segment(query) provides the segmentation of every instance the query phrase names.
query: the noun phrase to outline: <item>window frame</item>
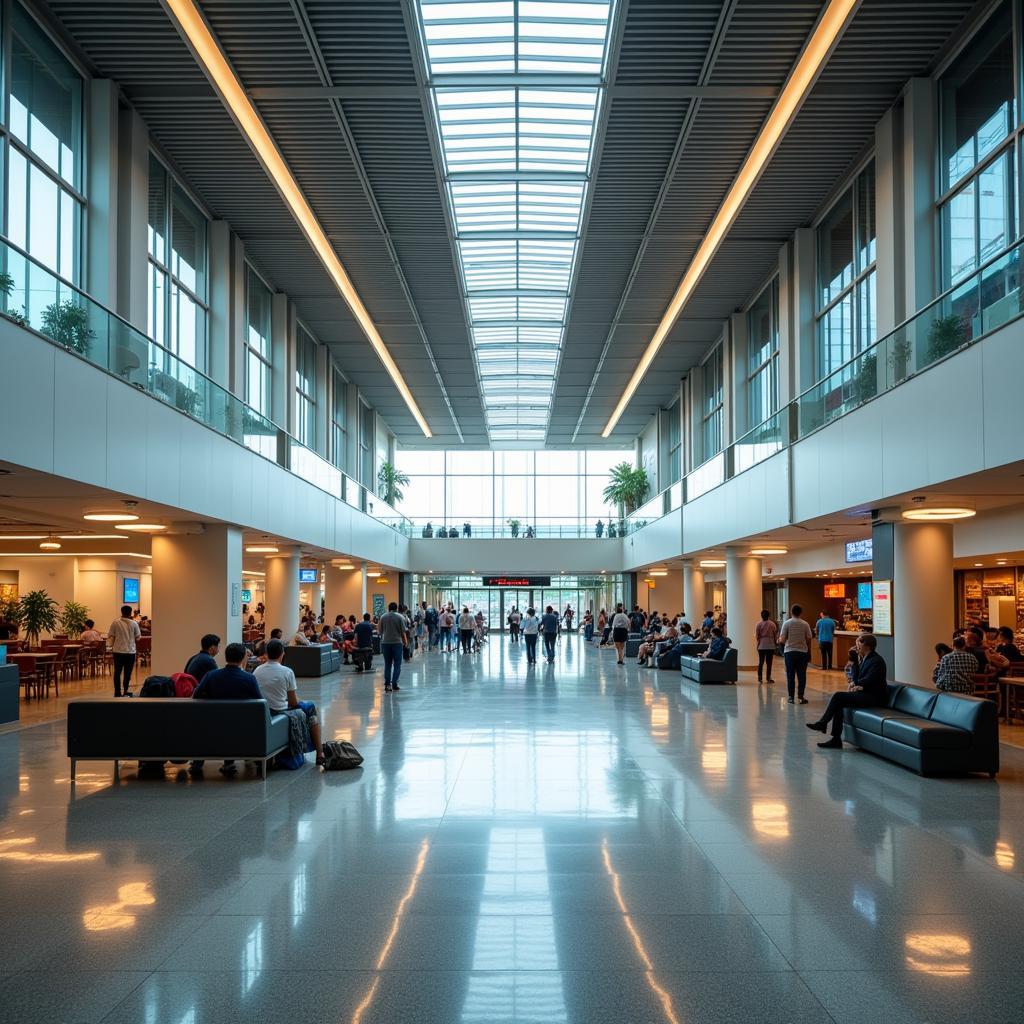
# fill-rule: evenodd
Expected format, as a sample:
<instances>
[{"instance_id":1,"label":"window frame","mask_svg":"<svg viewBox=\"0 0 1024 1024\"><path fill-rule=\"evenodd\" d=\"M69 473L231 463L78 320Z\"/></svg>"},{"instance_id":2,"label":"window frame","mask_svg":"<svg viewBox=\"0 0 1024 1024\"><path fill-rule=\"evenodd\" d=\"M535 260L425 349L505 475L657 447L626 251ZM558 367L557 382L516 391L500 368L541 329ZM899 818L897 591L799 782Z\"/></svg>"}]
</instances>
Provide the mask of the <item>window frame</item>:
<instances>
[{"instance_id":1,"label":"window frame","mask_svg":"<svg viewBox=\"0 0 1024 1024\"><path fill-rule=\"evenodd\" d=\"M711 348L701 364L701 426L702 464L722 452L725 446L724 439L724 339L719 339ZM709 395L708 380L708 366L715 363L716 382L713 396ZM711 431L716 435L717 441L709 443Z\"/></svg>"},{"instance_id":2,"label":"window frame","mask_svg":"<svg viewBox=\"0 0 1024 1024\"><path fill-rule=\"evenodd\" d=\"M271 306L273 290L250 262L246 259L245 293L244 370L243 391L245 404L269 421L273 422L273 365L272 361L273 345L273 316ZM265 289L269 297L268 308L266 346L267 351L266 356L251 345L249 339L251 323L250 312L251 287L253 278ZM265 396L267 409L253 402L250 390L250 364L253 359L262 364L266 382Z\"/></svg>"},{"instance_id":3,"label":"window frame","mask_svg":"<svg viewBox=\"0 0 1024 1024\"><path fill-rule=\"evenodd\" d=\"M746 319L746 354L745 358L747 403L746 402L747 429L753 429L779 412L780 305L779 273L775 272L766 284L759 289L744 311ZM752 316L756 307L767 291L769 295L769 320L772 343L769 353L755 365L752 358L753 333L751 329ZM754 413L755 381L766 372L769 373L771 408L757 419Z\"/></svg>"},{"instance_id":4,"label":"window frame","mask_svg":"<svg viewBox=\"0 0 1024 1024\"><path fill-rule=\"evenodd\" d=\"M815 235L814 312L814 371L815 382L821 381L874 344L877 340L877 312L875 330L872 337L865 337L862 321L862 295L870 280L877 272L877 178L874 192L875 210L872 219L873 236L876 243L872 251L871 259L862 265L860 240L858 234L860 219L860 183L866 173L876 174L874 151L865 156L854 171L832 197L822 213L813 224ZM830 215L848 195L850 199L851 221L851 259L853 270L851 280L834 294L827 303L821 305L822 290L820 274L822 263L821 230ZM822 343L824 326L832 311L849 301L851 350L838 364L825 366Z\"/></svg>"},{"instance_id":5,"label":"window frame","mask_svg":"<svg viewBox=\"0 0 1024 1024\"><path fill-rule=\"evenodd\" d=\"M348 407L347 388L349 381L333 361L329 361L329 376L331 388L330 404L331 434L330 460L341 472L346 472L348 439L347 418ZM342 398L339 404L339 394Z\"/></svg>"},{"instance_id":6,"label":"window frame","mask_svg":"<svg viewBox=\"0 0 1024 1024\"><path fill-rule=\"evenodd\" d=\"M318 383L317 366L320 343L316 336L299 320L296 325L295 377L294 386L296 395L295 410L294 435L301 444L313 450L317 448L317 432ZM304 345L304 337L308 342L308 355L312 364L303 388L303 376L301 368L305 361L302 357ZM306 437L306 427L310 429Z\"/></svg>"},{"instance_id":7,"label":"window frame","mask_svg":"<svg viewBox=\"0 0 1024 1024\"><path fill-rule=\"evenodd\" d=\"M172 326L176 321L174 307L176 300L174 289L181 291L202 311L202 338L197 337L195 369L205 372L209 356L210 302L184 283L172 269L173 237L173 196L176 187L206 221L204 271L205 291L209 292L210 260L209 235L210 215L203 205L198 203L191 192L154 147L149 148L149 160L160 165L165 175L163 202L165 221L164 253L162 259L154 256L148 241L149 227L147 211L147 324L151 329L154 298L153 273L161 274L164 282L162 328L162 337L153 339L182 362L189 363L182 357L177 338L173 337Z\"/></svg>"}]
</instances>

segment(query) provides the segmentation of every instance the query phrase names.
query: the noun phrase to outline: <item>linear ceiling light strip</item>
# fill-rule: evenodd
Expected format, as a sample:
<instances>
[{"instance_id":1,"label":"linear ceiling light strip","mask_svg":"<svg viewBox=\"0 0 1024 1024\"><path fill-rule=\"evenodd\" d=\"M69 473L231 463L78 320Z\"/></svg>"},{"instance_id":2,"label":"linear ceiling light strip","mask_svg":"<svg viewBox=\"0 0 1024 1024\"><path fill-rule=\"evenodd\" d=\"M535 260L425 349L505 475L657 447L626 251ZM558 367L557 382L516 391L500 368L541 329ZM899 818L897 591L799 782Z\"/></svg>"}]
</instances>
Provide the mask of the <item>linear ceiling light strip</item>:
<instances>
[{"instance_id":1,"label":"linear ceiling light strip","mask_svg":"<svg viewBox=\"0 0 1024 1024\"><path fill-rule=\"evenodd\" d=\"M521 3L417 0L437 130L444 158L446 193L456 236L475 358L481 374L485 412L490 436L536 442L545 436L565 326L569 285L577 256L613 3L609 0L525 0ZM534 384L524 387L519 371L529 366Z\"/></svg>"},{"instance_id":2,"label":"linear ceiling light strip","mask_svg":"<svg viewBox=\"0 0 1024 1024\"><path fill-rule=\"evenodd\" d=\"M628 405L674 324L699 283L712 259L737 217L779 143L795 117L861 0L830 0L792 71L745 161L710 226L643 355L602 433L603 438L609 437Z\"/></svg>"},{"instance_id":3,"label":"linear ceiling light strip","mask_svg":"<svg viewBox=\"0 0 1024 1024\"><path fill-rule=\"evenodd\" d=\"M410 390L350 279L271 136L204 20L194 0L163 0L165 8L192 50L194 55L279 192L368 339L425 436L431 437L432 433Z\"/></svg>"}]
</instances>

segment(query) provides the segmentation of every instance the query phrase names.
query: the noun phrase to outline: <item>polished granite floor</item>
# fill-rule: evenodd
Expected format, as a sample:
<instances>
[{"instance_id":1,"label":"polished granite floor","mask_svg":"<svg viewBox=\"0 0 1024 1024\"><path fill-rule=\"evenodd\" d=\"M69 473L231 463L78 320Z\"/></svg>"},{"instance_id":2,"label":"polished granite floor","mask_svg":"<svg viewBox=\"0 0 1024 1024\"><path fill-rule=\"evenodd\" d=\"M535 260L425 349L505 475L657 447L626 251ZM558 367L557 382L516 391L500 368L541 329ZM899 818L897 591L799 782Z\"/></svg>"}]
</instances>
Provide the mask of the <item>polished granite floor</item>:
<instances>
[{"instance_id":1,"label":"polished granite floor","mask_svg":"<svg viewBox=\"0 0 1024 1024\"><path fill-rule=\"evenodd\" d=\"M70 787L62 723L41 724L0 736L0 1021L147 1024L299 1023L414 1024L677 1024L697 1022L1020 1022L1024 1014L1024 752L1006 748L1000 779L926 780L858 751L819 753L803 723L821 710L821 693L805 708L788 706L783 688L681 686L678 674L615 667L614 655L563 639L555 666L526 667L524 649L496 639L478 656L427 654L405 667L400 694L384 696L377 677L345 674L299 685L322 709L326 735L352 739L367 758L359 772L323 775L312 768L225 780L213 769L199 782L169 767L165 779L140 779L128 768L115 785L108 764L81 764L77 787Z\"/></svg>"}]
</instances>

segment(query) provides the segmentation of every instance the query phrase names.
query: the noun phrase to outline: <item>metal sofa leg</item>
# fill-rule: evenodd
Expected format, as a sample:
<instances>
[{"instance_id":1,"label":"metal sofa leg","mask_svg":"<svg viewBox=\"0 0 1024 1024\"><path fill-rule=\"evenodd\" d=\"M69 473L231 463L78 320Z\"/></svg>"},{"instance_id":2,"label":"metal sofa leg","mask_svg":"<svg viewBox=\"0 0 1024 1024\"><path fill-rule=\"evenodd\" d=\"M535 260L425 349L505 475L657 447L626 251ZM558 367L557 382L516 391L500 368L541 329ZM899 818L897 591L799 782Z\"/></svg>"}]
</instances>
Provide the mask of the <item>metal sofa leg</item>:
<instances>
[{"instance_id":1,"label":"metal sofa leg","mask_svg":"<svg viewBox=\"0 0 1024 1024\"><path fill-rule=\"evenodd\" d=\"M73 784L76 780L77 761L73 758L70 763L70 780Z\"/></svg>"},{"instance_id":2,"label":"metal sofa leg","mask_svg":"<svg viewBox=\"0 0 1024 1024\"><path fill-rule=\"evenodd\" d=\"M119 782L120 778L119 764L120 764L119 760L114 760L114 780Z\"/></svg>"}]
</instances>

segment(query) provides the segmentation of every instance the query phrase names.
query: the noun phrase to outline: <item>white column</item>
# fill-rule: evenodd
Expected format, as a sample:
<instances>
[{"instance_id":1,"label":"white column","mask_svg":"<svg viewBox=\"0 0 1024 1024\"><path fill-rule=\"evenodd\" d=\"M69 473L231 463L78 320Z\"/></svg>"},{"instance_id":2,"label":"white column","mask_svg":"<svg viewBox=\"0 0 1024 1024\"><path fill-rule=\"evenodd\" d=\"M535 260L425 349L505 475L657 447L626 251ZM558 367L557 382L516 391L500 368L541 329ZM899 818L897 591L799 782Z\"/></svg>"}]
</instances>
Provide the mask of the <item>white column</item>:
<instances>
[{"instance_id":1,"label":"white column","mask_svg":"<svg viewBox=\"0 0 1024 1024\"><path fill-rule=\"evenodd\" d=\"M753 640L755 624L759 619L763 604L761 559L747 554L745 548L729 547L726 551L726 610L729 636L739 653L738 662L740 668L755 668L757 664L756 647Z\"/></svg>"},{"instance_id":2,"label":"white column","mask_svg":"<svg viewBox=\"0 0 1024 1024\"><path fill-rule=\"evenodd\" d=\"M117 140L119 155L117 180L118 202L117 231L117 312L143 333L148 333L148 196L149 174L149 135L145 124L135 111L125 110L120 113Z\"/></svg>"},{"instance_id":3,"label":"white column","mask_svg":"<svg viewBox=\"0 0 1024 1024\"><path fill-rule=\"evenodd\" d=\"M300 550L297 546L283 546L278 554L268 556L266 562L266 620L268 631L274 628L282 628L284 641L289 641L297 630L299 621L299 584Z\"/></svg>"},{"instance_id":4,"label":"white column","mask_svg":"<svg viewBox=\"0 0 1024 1024\"><path fill-rule=\"evenodd\" d=\"M705 601L705 573L695 562L684 562L683 569L683 592L684 610L687 620L696 629L703 617Z\"/></svg>"},{"instance_id":5,"label":"white column","mask_svg":"<svg viewBox=\"0 0 1024 1024\"><path fill-rule=\"evenodd\" d=\"M201 637L209 632L219 635L224 644L242 641L241 609L242 533L235 527L211 523L201 534L153 536L152 561L153 674L169 675L182 670L188 658L198 650Z\"/></svg>"},{"instance_id":6,"label":"white column","mask_svg":"<svg viewBox=\"0 0 1024 1024\"><path fill-rule=\"evenodd\" d=\"M86 208L88 253L86 287L88 292L99 301L112 308L116 306L118 283L118 253L117 246L119 157L118 152L118 89L110 80L94 79L89 82L89 157L87 168L89 202Z\"/></svg>"},{"instance_id":7,"label":"white column","mask_svg":"<svg viewBox=\"0 0 1024 1024\"><path fill-rule=\"evenodd\" d=\"M953 629L954 607L953 530L951 525L940 523L901 523L894 525L893 555L892 608L894 651L894 665L889 666L891 678L906 683L927 686L935 662L934 643L949 638Z\"/></svg>"},{"instance_id":8,"label":"white column","mask_svg":"<svg viewBox=\"0 0 1024 1024\"><path fill-rule=\"evenodd\" d=\"M816 241L814 229L800 228L794 232L793 241L791 311L790 386L794 395L799 394L814 383L817 377L816 366L816 323L815 318L816 272Z\"/></svg>"},{"instance_id":9,"label":"white column","mask_svg":"<svg viewBox=\"0 0 1024 1024\"><path fill-rule=\"evenodd\" d=\"M779 409L785 406L797 395L794 374L797 340L794 305L795 287L792 263L793 245L788 241L780 248L778 260L779 278L779 356L778 365Z\"/></svg>"},{"instance_id":10,"label":"white column","mask_svg":"<svg viewBox=\"0 0 1024 1024\"><path fill-rule=\"evenodd\" d=\"M360 619L365 609L365 602L363 598L363 587L360 573L354 569L341 569L328 565L325 571L325 610L328 622L333 624L335 617L340 614L348 615L354 614Z\"/></svg>"},{"instance_id":11,"label":"white column","mask_svg":"<svg viewBox=\"0 0 1024 1024\"><path fill-rule=\"evenodd\" d=\"M272 297L271 340L272 363L271 374L271 419L290 433L295 433L295 343L294 318L287 295L283 293L274 293Z\"/></svg>"},{"instance_id":12,"label":"white column","mask_svg":"<svg viewBox=\"0 0 1024 1024\"><path fill-rule=\"evenodd\" d=\"M929 78L914 78L907 83L903 108L903 233L904 249L903 253L905 314L911 315L930 302L936 293L937 250L934 164L936 148L935 133L935 83Z\"/></svg>"},{"instance_id":13,"label":"white column","mask_svg":"<svg viewBox=\"0 0 1024 1024\"><path fill-rule=\"evenodd\" d=\"M877 235L876 250L877 269L876 278L876 310L877 336L881 337L893 330L905 317L904 308L902 190L902 139L900 135L901 116L899 110L891 109L885 113L876 126L875 133L876 231Z\"/></svg>"},{"instance_id":14,"label":"white column","mask_svg":"<svg viewBox=\"0 0 1024 1024\"><path fill-rule=\"evenodd\" d=\"M360 564L361 588L361 609L364 613L369 610L372 614L372 609L368 607L368 598L367 585L368 581L367 572L367 564L365 561Z\"/></svg>"},{"instance_id":15,"label":"white column","mask_svg":"<svg viewBox=\"0 0 1024 1024\"><path fill-rule=\"evenodd\" d=\"M323 459L330 459L330 445L331 379L331 365L326 345L317 344L316 349L316 446L316 451Z\"/></svg>"}]
</instances>

